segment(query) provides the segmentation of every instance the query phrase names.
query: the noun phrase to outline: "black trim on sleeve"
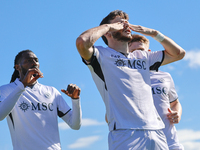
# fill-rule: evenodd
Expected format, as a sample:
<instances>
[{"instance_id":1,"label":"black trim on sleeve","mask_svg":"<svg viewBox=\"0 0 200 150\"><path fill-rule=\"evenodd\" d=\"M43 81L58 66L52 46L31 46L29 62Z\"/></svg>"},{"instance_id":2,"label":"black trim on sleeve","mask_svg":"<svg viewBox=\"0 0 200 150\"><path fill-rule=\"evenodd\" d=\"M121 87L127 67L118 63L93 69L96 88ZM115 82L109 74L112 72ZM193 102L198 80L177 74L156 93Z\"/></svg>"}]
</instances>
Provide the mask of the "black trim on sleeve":
<instances>
[{"instance_id":1,"label":"black trim on sleeve","mask_svg":"<svg viewBox=\"0 0 200 150\"><path fill-rule=\"evenodd\" d=\"M65 113L64 113L60 111L59 110L57 107L57 113L60 118L67 114L70 110L71 112L71 109L70 109Z\"/></svg>"},{"instance_id":2,"label":"black trim on sleeve","mask_svg":"<svg viewBox=\"0 0 200 150\"><path fill-rule=\"evenodd\" d=\"M107 88L104 77L101 67L97 59L94 55L94 52L91 58L90 63L88 64L85 59L82 58L82 61L87 65L91 65L94 71L97 75L105 84L105 88L107 91Z\"/></svg>"},{"instance_id":3,"label":"black trim on sleeve","mask_svg":"<svg viewBox=\"0 0 200 150\"><path fill-rule=\"evenodd\" d=\"M165 54L163 49L162 53L163 51L163 57L161 61L161 65L164 60Z\"/></svg>"},{"instance_id":4,"label":"black trim on sleeve","mask_svg":"<svg viewBox=\"0 0 200 150\"><path fill-rule=\"evenodd\" d=\"M15 128L14 123L13 116L12 118L12 113L10 113L9 116L13 125L13 128Z\"/></svg>"},{"instance_id":5,"label":"black trim on sleeve","mask_svg":"<svg viewBox=\"0 0 200 150\"><path fill-rule=\"evenodd\" d=\"M162 51L163 55L161 62L158 62L154 63L151 67L150 65L150 70L154 70L158 71L158 69L161 65L164 59L165 55L164 51Z\"/></svg>"},{"instance_id":6,"label":"black trim on sleeve","mask_svg":"<svg viewBox=\"0 0 200 150\"><path fill-rule=\"evenodd\" d=\"M174 102L178 100L178 98L174 100L170 102L170 103Z\"/></svg>"},{"instance_id":7,"label":"black trim on sleeve","mask_svg":"<svg viewBox=\"0 0 200 150\"><path fill-rule=\"evenodd\" d=\"M116 130L116 121L114 124L113 130Z\"/></svg>"}]
</instances>

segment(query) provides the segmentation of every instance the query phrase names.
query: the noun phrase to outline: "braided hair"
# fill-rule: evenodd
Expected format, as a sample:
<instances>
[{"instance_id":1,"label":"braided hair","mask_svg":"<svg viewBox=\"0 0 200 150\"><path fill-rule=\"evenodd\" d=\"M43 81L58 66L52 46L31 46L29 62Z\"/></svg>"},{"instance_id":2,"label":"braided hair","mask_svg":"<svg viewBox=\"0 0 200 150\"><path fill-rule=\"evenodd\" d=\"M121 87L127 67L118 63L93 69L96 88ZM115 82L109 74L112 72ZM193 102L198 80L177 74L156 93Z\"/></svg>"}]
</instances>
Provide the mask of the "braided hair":
<instances>
[{"instance_id":1,"label":"braided hair","mask_svg":"<svg viewBox=\"0 0 200 150\"><path fill-rule=\"evenodd\" d=\"M24 50L20 52L15 56L14 65L14 69L15 69L13 73L11 78L10 83L15 81L17 77L18 79L20 76L19 77L19 72L20 71L16 70L15 66L17 63L18 65L20 61L21 61L23 53L30 52L34 53L30 50L28 49L26 50Z\"/></svg>"}]
</instances>

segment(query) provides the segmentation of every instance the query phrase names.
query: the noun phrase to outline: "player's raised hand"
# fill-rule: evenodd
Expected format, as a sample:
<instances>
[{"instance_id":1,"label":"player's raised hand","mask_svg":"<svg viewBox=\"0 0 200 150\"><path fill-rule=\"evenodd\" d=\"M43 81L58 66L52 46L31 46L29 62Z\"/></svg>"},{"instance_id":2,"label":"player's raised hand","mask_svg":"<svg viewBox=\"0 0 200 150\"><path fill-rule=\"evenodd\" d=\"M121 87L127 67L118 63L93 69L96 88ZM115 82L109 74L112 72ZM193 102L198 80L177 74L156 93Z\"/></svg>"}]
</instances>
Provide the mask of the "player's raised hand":
<instances>
[{"instance_id":1,"label":"player's raised hand","mask_svg":"<svg viewBox=\"0 0 200 150\"><path fill-rule=\"evenodd\" d=\"M141 33L142 34L149 36L154 37L158 34L158 31L154 29L147 28L139 25L134 25L130 24L130 27L132 31Z\"/></svg>"},{"instance_id":2,"label":"player's raised hand","mask_svg":"<svg viewBox=\"0 0 200 150\"><path fill-rule=\"evenodd\" d=\"M39 78L43 78L43 74L39 69L38 67L36 67L28 69L24 77L22 78L24 79L21 79L23 84L24 84L25 87L29 85L31 85Z\"/></svg>"},{"instance_id":3,"label":"player's raised hand","mask_svg":"<svg viewBox=\"0 0 200 150\"><path fill-rule=\"evenodd\" d=\"M122 22L115 22L117 23L108 24L110 28L109 32L110 31L116 31L124 29L124 23Z\"/></svg>"},{"instance_id":4,"label":"player's raised hand","mask_svg":"<svg viewBox=\"0 0 200 150\"><path fill-rule=\"evenodd\" d=\"M81 97L79 97L81 90L78 86L75 85L77 84L69 84L67 88L67 90L61 89L61 91L73 99L78 99Z\"/></svg>"}]
</instances>

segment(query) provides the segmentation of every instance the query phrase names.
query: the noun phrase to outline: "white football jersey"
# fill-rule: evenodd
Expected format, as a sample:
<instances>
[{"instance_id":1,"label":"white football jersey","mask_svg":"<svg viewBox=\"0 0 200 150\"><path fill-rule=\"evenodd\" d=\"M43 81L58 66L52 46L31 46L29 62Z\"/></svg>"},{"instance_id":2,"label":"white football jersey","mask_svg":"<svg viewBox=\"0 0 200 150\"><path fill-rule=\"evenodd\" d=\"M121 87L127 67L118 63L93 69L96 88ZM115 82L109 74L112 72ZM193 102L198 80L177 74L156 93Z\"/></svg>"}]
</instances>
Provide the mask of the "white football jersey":
<instances>
[{"instance_id":1,"label":"white football jersey","mask_svg":"<svg viewBox=\"0 0 200 150\"><path fill-rule=\"evenodd\" d=\"M57 116L61 117L68 113L71 109L67 104L58 91L53 87L43 85L37 82L32 88L28 87L24 88L22 83L17 79L15 81L9 84L0 87L1 94L0 95L0 102L4 101L8 96L8 95L12 97L12 93L18 93L21 95L17 101L11 113L7 116L7 120L9 127L11 135L14 150L42 150L46 149L51 150L61 150L60 141L58 127L58 123Z\"/></svg>"},{"instance_id":2,"label":"white football jersey","mask_svg":"<svg viewBox=\"0 0 200 150\"><path fill-rule=\"evenodd\" d=\"M156 52L135 51L132 53L130 53L126 56L110 48L106 48L98 46L94 48L94 54L89 64L85 61L84 61L88 66L91 72L94 81L104 101L106 107L106 111L108 119L109 129L111 131L117 129L147 129L151 130L160 129L164 128L164 125L155 108L151 91L150 73L149 70L152 69L158 69L163 60L164 54L162 51Z\"/></svg>"},{"instance_id":3,"label":"white football jersey","mask_svg":"<svg viewBox=\"0 0 200 150\"><path fill-rule=\"evenodd\" d=\"M173 80L170 74L166 72L158 71L159 72L153 71L151 71L150 74L151 83L152 89L152 93L154 101L155 106L157 110L165 125L165 127L163 130L166 136L168 144L170 149L174 148L175 149L182 149L182 145L180 144L177 136L177 132L175 127L174 124L170 124L170 122L167 117L168 112L168 108L170 108L170 102L172 102L178 99L178 96L176 92Z\"/></svg>"}]
</instances>

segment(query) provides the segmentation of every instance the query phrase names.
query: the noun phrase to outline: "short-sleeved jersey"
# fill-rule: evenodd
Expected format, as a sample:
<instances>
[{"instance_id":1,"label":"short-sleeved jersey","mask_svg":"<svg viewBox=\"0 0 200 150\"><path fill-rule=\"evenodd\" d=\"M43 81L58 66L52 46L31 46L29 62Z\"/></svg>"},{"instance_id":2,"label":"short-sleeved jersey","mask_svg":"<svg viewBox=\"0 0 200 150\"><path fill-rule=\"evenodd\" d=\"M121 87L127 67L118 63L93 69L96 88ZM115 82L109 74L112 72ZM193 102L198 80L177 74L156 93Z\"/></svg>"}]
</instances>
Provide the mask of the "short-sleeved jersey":
<instances>
[{"instance_id":1,"label":"short-sleeved jersey","mask_svg":"<svg viewBox=\"0 0 200 150\"><path fill-rule=\"evenodd\" d=\"M64 100L59 92L54 87L48 86L43 85L37 82L32 88L28 87L24 89L22 84L17 78L15 81L9 84L0 87L0 102L3 101L7 97L13 92L17 92L21 94L20 98L19 98L10 114L7 116L7 120L11 135L14 150L40 150L44 149L53 150L61 150L60 141L58 127L58 123L57 116L61 117L68 113L71 109Z\"/></svg>"},{"instance_id":2,"label":"short-sleeved jersey","mask_svg":"<svg viewBox=\"0 0 200 150\"><path fill-rule=\"evenodd\" d=\"M170 124L170 123L167 117L168 112L168 108L170 108L170 102L172 102L178 99L178 96L176 92L173 80L170 74L166 72L158 71L159 72L153 71L151 71L150 74L151 83L152 89L152 93L154 101L155 106L160 116L165 124L165 128L163 130L166 136L169 147L170 148L178 148L182 147L179 143L177 135L177 132L175 127L174 124Z\"/></svg>"},{"instance_id":3,"label":"short-sleeved jersey","mask_svg":"<svg viewBox=\"0 0 200 150\"><path fill-rule=\"evenodd\" d=\"M132 53L130 53L126 56L108 47L106 48L98 46L99 47L94 47L94 53L89 64L85 61L84 61L88 66L91 72L94 81L104 101L106 107L106 111L108 119L109 129L111 131L117 129L150 129L148 130L162 129L164 125L155 108L153 101L151 90L150 74L149 69L157 69L163 61L164 54L162 51L156 52L135 51Z\"/></svg>"}]
</instances>

